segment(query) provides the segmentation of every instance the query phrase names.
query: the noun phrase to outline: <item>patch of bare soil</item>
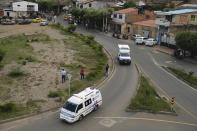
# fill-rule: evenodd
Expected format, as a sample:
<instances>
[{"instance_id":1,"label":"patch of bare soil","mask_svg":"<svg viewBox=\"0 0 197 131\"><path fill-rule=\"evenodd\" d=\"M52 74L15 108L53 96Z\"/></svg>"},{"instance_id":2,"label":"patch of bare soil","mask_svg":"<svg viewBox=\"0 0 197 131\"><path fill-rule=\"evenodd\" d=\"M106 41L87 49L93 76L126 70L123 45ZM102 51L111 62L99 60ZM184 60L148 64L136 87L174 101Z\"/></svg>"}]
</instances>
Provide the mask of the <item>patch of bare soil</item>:
<instances>
[{"instance_id":1,"label":"patch of bare soil","mask_svg":"<svg viewBox=\"0 0 197 131\"><path fill-rule=\"evenodd\" d=\"M14 82L18 84L14 87L9 89L9 94L7 97L6 101L10 101L21 102L25 103L29 100L43 100L46 102L39 104L43 106L41 106L41 110L45 110L56 106L59 104L53 99L51 99L47 96L50 91L55 91L59 89L65 90L67 86L67 82L63 84L61 83L60 68L60 63L70 64L73 60L75 52L72 50L66 47L63 40L64 36L58 31L49 27L41 27L37 24L33 24L29 25L19 25L5 26L5 27L1 25L0 28L1 32L0 33L0 38L12 35L15 35L23 33L30 35L36 33L41 33L49 35L51 40L48 42L31 42L29 43L33 48L35 54L36 62L29 62L21 67L26 72L28 72L28 75L19 80L21 82ZM3 70L7 70L8 68L12 68L16 63L12 64L6 65Z\"/></svg>"}]
</instances>

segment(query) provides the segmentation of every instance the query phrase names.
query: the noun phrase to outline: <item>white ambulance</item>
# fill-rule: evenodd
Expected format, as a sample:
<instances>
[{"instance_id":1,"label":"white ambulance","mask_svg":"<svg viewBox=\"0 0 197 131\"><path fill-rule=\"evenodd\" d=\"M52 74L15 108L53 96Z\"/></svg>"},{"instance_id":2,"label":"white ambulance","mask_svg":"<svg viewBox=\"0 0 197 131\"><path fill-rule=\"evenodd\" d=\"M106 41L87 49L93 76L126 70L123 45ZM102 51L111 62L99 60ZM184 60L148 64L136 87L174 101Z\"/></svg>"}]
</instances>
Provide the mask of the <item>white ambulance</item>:
<instances>
[{"instance_id":1,"label":"white ambulance","mask_svg":"<svg viewBox=\"0 0 197 131\"><path fill-rule=\"evenodd\" d=\"M71 96L63 106L61 109L60 115L60 119L63 120L67 121L68 123L72 123L78 121L78 120L82 120L84 116L85 116L91 112L98 109L102 104L102 97L100 91L97 89L93 89L89 87L82 91L77 94L73 94L73 96Z\"/></svg>"}]
</instances>

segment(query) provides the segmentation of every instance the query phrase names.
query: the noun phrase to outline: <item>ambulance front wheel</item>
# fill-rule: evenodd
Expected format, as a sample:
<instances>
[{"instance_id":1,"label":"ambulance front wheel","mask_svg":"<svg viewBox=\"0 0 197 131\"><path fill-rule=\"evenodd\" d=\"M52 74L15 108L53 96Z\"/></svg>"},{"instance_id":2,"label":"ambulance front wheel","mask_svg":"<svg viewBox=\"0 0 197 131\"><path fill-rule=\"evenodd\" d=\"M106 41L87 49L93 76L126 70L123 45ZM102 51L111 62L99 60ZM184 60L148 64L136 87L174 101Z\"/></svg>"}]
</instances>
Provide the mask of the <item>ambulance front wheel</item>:
<instances>
[{"instance_id":1,"label":"ambulance front wheel","mask_svg":"<svg viewBox=\"0 0 197 131\"><path fill-rule=\"evenodd\" d=\"M98 105L95 105L94 110L95 112L98 108Z\"/></svg>"},{"instance_id":2,"label":"ambulance front wheel","mask_svg":"<svg viewBox=\"0 0 197 131\"><path fill-rule=\"evenodd\" d=\"M81 115L78 120L81 121L83 119L83 115Z\"/></svg>"}]
</instances>

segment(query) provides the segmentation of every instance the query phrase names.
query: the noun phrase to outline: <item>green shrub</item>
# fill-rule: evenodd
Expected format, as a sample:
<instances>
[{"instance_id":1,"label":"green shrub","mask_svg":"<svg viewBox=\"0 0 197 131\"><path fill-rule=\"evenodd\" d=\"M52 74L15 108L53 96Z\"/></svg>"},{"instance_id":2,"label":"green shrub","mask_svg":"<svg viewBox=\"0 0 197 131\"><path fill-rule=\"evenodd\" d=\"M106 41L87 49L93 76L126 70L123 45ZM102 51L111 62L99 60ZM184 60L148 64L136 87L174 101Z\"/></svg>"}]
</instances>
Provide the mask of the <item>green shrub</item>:
<instances>
[{"instance_id":1,"label":"green shrub","mask_svg":"<svg viewBox=\"0 0 197 131\"><path fill-rule=\"evenodd\" d=\"M23 71L18 67L16 68L15 68L8 73L8 76L13 77L20 77L25 75L24 71Z\"/></svg>"},{"instance_id":2,"label":"green shrub","mask_svg":"<svg viewBox=\"0 0 197 131\"><path fill-rule=\"evenodd\" d=\"M0 112L7 113L12 112L16 110L16 105L15 104L10 102L11 103L7 103L3 105L0 105Z\"/></svg>"},{"instance_id":3,"label":"green shrub","mask_svg":"<svg viewBox=\"0 0 197 131\"><path fill-rule=\"evenodd\" d=\"M50 91L48 95L49 98L53 98L60 97L64 94L60 91Z\"/></svg>"},{"instance_id":4,"label":"green shrub","mask_svg":"<svg viewBox=\"0 0 197 131\"><path fill-rule=\"evenodd\" d=\"M0 49L0 63L2 61L5 55L5 52Z\"/></svg>"},{"instance_id":5,"label":"green shrub","mask_svg":"<svg viewBox=\"0 0 197 131\"><path fill-rule=\"evenodd\" d=\"M28 61L29 62L33 62L37 60L33 57L31 56L29 56L24 59Z\"/></svg>"},{"instance_id":6,"label":"green shrub","mask_svg":"<svg viewBox=\"0 0 197 131\"><path fill-rule=\"evenodd\" d=\"M74 32L76 29L76 25L72 24L70 25L66 28L68 32Z\"/></svg>"}]
</instances>

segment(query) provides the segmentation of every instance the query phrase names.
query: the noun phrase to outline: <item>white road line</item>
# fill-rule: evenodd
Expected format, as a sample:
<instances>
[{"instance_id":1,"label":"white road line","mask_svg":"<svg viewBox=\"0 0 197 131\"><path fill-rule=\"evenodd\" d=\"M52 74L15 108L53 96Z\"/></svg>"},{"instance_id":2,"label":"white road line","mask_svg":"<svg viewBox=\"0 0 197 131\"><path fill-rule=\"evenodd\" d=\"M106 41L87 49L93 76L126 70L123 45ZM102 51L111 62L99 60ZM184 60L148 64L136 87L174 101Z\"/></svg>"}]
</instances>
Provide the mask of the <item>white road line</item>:
<instances>
[{"instance_id":1,"label":"white road line","mask_svg":"<svg viewBox=\"0 0 197 131\"><path fill-rule=\"evenodd\" d=\"M180 80L170 73L168 72L160 66L157 62L153 57L151 54L149 54L151 57L155 65L156 65L165 72L180 82L186 85L187 87L188 85ZM177 105L190 115L191 117L197 120L197 116L193 115L191 112L186 109L180 104L177 102L176 101L176 105ZM170 100L171 97L157 84L156 84L157 83L152 80L153 84L155 84L158 89L159 88L165 95L166 93L166 95ZM149 75L143 71L148 77ZM193 89L192 86L191 89ZM193 91L197 91L197 90L195 90Z\"/></svg>"},{"instance_id":2,"label":"white road line","mask_svg":"<svg viewBox=\"0 0 197 131\"><path fill-rule=\"evenodd\" d=\"M149 52L149 54L151 57L155 65L156 65L165 72L172 77L181 83L190 88L194 91L197 92L197 89L195 89L186 83L179 79L175 76L167 71L161 67L161 65L157 63L157 62L151 54Z\"/></svg>"},{"instance_id":3,"label":"white road line","mask_svg":"<svg viewBox=\"0 0 197 131\"><path fill-rule=\"evenodd\" d=\"M167 123L178 124L182 125L193 126L197 127L197 124L193 123L182 122L178 121L174 121L159 119L154 119L146 118L142 118L138 117L140 118L134 117L93 117L96 119L116 119L131 120L142 120L147 121L162 122Z\"/></svg>"}]
</instances>

